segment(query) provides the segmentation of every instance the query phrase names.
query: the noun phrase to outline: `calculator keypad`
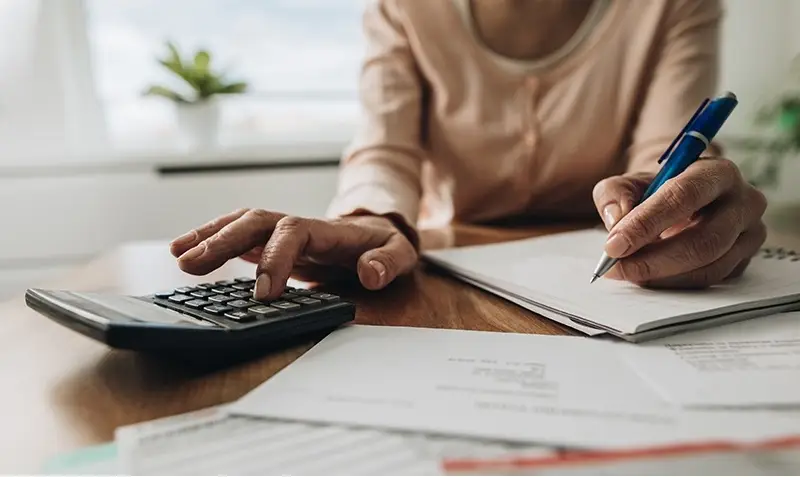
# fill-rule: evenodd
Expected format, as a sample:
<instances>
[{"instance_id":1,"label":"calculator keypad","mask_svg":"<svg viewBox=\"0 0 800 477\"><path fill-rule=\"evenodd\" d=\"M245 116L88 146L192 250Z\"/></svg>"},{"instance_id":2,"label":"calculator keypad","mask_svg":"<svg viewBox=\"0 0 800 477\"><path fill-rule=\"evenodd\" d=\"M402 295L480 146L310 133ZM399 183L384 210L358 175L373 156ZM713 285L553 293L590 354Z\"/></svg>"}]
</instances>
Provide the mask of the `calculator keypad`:
<instances>
[{"instance_id":1,"label":"calculator keypad","mask_svg":"<svg viewBox=\"0 0 800 477\"><path fill-rule=\"evenodd\" d=\"M207 306L211 306L213 303L209 301L201 299L194 299L196 300L191 300L184 303L187 306L198 309L203 308Z\"/></svg>"},{"instance_id":2,"label":"calculator keypad","mask_svg":"<svg viewBox=\"0 0 800 477\"><path fill-rule=\"evenodd\" d=\"M225 313L232 310L233 309L227 306L217 304L215 305L211 305L204 308L203 309L204 311L218 315Z\"/></svg>"},{"instance_id":3,"label":"calculator keypad","mask_svg":"<svg viewBox=\"0 0 800 477\"><path fill-rule=\"evenodd\" d=\"M183 303L192 300L192 297L182 294L178 293L178 294L173 295L168 298L171 301L178 303Z\"/></svg>"},{"instance_id":4,"label":"calculator keypad","mask_svg":"<svg viewBox=\"0 0 800 477\"><path fill-rule=\"evenodd\" d=\"M159 292L153 295L156 299L165 300L172 304L167 305L163 302L158 304L180 311L207 314L208 318L227 320L238 323L250 323L282 319L304 309L315 307L340 300L337 295L309 290L287 287L279 298L271 302L263 302L255 301L252 294L255 280L247 278L237 278L233 280L225 280L192 286L180 287L170 291Z\"/></svg>"}]
</instances>

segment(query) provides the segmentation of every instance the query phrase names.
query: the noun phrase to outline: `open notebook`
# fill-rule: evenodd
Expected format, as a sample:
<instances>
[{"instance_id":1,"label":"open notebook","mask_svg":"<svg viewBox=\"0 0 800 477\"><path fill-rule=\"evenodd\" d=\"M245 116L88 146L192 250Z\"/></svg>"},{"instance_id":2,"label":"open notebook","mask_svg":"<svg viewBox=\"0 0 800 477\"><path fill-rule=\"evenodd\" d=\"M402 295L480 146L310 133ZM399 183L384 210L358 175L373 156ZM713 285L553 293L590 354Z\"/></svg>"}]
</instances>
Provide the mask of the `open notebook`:
<instances>
[{"instance_id":1,"label":"open notebook","mask_svg":"<svg viewBox=\"0 0 800 477\"><path fill-rule=\"evenodd\" d=\"M683 331L800 308L800 258L793 253L782 250L765 250L754 258L744 276L705 290L649 290L624 282L603 278L590 285L589 280L608 235L604 230L592 229L501 243L424 252L425 260L465 281L511 301L545 317L590 335L609 333L633 342L656 338Z\"/></svg>"}]
</instances>

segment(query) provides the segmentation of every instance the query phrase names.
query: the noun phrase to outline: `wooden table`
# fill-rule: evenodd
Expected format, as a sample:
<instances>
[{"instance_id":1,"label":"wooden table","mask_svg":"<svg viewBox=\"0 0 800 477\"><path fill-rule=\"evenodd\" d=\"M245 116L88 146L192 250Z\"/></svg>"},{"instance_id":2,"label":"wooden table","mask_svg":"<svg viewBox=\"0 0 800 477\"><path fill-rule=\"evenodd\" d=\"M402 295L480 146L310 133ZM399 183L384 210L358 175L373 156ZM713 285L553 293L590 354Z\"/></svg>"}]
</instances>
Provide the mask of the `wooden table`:
<instances>
[{"instance_id":1,"label":"wooden table","mask_svg":"<svg viewBox=\"0 0 800 477\"><path fill-rule=\"evenodd\" d=\"M1 474L39 472L44 461L56 454L113 439L115 427L234 401L286 366L312 346L311 342L237 365L215 369L192 367L122 351L114 351L55 324L27 308L21 296L0 306L0 427L0 470ZM571 331L495 297L447 277L420 270L378 293L356 288L335 290L357 303L357 323L555 334L565 334ZM187 284L253 274L253 265L235 260L208 277L189 277L178 270L164 242L125 245L41 287L140 294ZM424 234L423 243L430 248L495 242L573 229L581 225L543 225L500 229L461 225ZM786 246L800 246L797 236L771 236L771 244Z\"/></svg>"}]
</instances>

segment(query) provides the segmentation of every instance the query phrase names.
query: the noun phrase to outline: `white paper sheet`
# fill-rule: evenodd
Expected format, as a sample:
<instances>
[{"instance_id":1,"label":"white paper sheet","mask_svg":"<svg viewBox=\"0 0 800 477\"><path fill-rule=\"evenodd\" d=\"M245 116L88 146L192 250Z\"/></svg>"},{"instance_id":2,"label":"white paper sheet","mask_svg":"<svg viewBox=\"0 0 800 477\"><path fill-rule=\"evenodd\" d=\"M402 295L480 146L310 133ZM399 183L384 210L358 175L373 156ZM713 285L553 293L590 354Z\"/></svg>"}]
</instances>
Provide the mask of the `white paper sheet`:
<instances>
[{"instance_id":1,"label":"white paper sheet","mask_svg":"<svg viewBox=\"0 0 800 477\"><path fill-rule=\"evenodd\" d=\"M701 331L683 334L635 346L624 346L619 349L634 368L669 400L687 406L794 406L800 409L800 312L790 312L750 320Z\"/></svg>"},{"instance_id":2,"label":"white paper sheet","mask_svg":"<svg viewBox=\"0 0 800 477\"><path fill-rule=\"evenodd\" d=\"M351 325L334 332L291 365L229 407L232 413L252 416L359 425L497 439L579 448L615 448L714 439L760 439L791 434L800 430L800 420L777 413L684 412L667 404L616 352L615 343L584 338L452 330Z\"/></svg>"},{"instance_id":3,"label":"white paper sheet","mask_svg":"<svg viewBox=\"0 0 800 477\"><path fill-rule=\"evenodd\" d=\"M556 451L531 445L484 441L412 433L390 432L368 429L231 416L220 407L120 428L116 436L123 472L135 475L440 475L442 459L467 458L488 458L519 455L553 455Z\"/></svg>"}]
</instances>

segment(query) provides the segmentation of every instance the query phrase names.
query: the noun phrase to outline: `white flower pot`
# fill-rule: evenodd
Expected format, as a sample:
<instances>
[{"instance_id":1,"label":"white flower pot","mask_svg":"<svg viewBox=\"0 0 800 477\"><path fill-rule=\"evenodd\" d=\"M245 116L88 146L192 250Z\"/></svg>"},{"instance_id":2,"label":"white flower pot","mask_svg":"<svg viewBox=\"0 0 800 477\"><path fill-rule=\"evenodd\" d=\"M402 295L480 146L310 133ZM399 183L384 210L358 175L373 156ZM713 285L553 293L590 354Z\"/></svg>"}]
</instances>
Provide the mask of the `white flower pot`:
<instances>
[{"instance_id":1,"label":"white flower pot","mask_svg":"<svg viewBox=\"0 0 800 477\"><path fill-rule=\"evenodd\" d=\"M218 144L219 129L220 109L218 101L212 99L197 103L177 103L177 113L178 127L181 141L185 146L193 148L207 148L214 147Z\"/></svg>"}]
</instances>

